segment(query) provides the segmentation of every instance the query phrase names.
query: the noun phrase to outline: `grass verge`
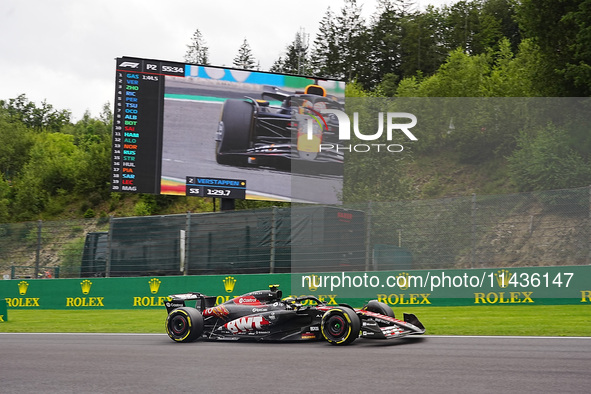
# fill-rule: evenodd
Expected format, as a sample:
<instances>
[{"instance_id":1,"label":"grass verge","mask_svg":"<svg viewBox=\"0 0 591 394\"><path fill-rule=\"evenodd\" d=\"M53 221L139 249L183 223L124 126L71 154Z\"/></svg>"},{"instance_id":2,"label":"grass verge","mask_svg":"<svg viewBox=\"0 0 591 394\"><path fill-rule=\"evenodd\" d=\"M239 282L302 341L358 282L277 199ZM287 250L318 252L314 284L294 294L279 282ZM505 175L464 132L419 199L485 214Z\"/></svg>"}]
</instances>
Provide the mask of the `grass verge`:
<instances>
[{"instance_id":1,"label":"grass verge","mask_svg":"<svg viewBox=\"0 0 591 394\"><path fill-rule=\"evenodd\" d=\"M591 336L591 305L540 305L536 306L516 305L496 305L491 306L422 307L414 308L394 308L397 317L402 318L402 312L415 313L427 329L427 334L438 335L507 335L530 336ZM66 332L89 333L165 333L164 325L166 314L164 309L144 310L8 310L9 320L0 324L0 332Z\"/></svg>"}]
</instances>

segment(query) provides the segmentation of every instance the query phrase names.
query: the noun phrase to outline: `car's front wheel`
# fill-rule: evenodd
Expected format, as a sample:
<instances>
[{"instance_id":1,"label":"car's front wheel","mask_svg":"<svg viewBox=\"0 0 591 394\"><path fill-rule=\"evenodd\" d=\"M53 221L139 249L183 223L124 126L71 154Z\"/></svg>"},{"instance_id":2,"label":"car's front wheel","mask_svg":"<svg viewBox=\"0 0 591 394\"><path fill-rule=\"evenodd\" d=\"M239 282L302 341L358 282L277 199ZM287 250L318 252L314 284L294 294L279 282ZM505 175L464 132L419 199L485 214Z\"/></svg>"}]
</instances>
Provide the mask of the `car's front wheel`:
<instances>
[{"instance_id":1,"label":"car's front wheel","mask_svg":"<svg viewBox=\"0 0 591 394\"><path fill-rule=\"evenodd\" d=\"M352 309L340 306L329 310L323 315L321 322L321 331L325 339L330 343L334 345L344 345L352 343L359 335L360 327L360 319Z\"/></svg>"},{"instance_id":2,"label":"car's front wheel","mask_svg":"<svg viewBox=\"0 0 591 394\"><path fill-rule=\"evenodd\" d=\"M254 109L252 104L243 100L229 99L223 104L222 113L217 134L216 155L216 159L219 164L242 165L246 164L246 159L244 155L240 155L240 153L244 154L249 147L250 143L250 131L253 126Z\"/></svg>"},{"instance_id":3,"label":"car's front wheel","mask_svg":"<svg viewBox=\"0 0 591 394\"><path fill-rule=\"evenodd\" d=\"M166 322L166 331L170 338L177 342L192 342L199 338L203 332L203 318L201 314L197 309L189 307L182 307L174 310L168 315Z\"/></svg>"}]
</instances>

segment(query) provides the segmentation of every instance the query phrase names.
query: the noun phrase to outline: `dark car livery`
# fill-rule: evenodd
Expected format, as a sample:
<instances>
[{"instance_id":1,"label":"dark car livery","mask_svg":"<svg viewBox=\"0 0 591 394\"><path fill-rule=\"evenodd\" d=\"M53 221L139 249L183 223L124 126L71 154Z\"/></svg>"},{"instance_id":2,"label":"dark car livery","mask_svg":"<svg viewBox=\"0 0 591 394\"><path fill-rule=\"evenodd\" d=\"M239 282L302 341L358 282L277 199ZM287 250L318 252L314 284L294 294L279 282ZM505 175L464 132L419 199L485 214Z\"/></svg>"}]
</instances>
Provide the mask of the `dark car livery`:
<instances>
[{"instance_id":1,"label":"dark car livery","mask_svg":"<svg viewBox=\"0 0 591 394\"><path fill-rule=\"evenodd\" d=\"M177 342L191 342L198 339L209 340L299 341L325 340L334 345L342 345L349 344L359 337L370 339L392 339L410 335L424 334L425 328L414 314L404 314L403 320L396 319L391 308L383 303L373 299L360 309L355 309L345 304L330 306L313 296L295 298L289 297L282 299L282 292L274 285L268 290L254 291L235 298L216 306L216 298L195 292L170 296L165 305L167 309L166 330L170 338ZM186 301L195 301L195 307L186 306Z\"/></svg>"},{"instance_id":2,"label":"dark car livery","mask_svg":"<svg viewBox=\"0 0 591 394\"><path fill-rule=\"evenodd\" d=\"M220 164L239 166L253 165L274 167L283 170L289 170L293 160L297 160L300 165L304 162L320 164L331 172L342 171L344 155L338 137L338 119L333 115L320 113L326 109L344 110L344 106L335 96L327 96L325 89L318 85L310 85L302 92L291 93L272 86L265 86L260 99L248 97L241 99L228 99L224 103L216 135L216 161Z\"/></svg>"}]
</instances>

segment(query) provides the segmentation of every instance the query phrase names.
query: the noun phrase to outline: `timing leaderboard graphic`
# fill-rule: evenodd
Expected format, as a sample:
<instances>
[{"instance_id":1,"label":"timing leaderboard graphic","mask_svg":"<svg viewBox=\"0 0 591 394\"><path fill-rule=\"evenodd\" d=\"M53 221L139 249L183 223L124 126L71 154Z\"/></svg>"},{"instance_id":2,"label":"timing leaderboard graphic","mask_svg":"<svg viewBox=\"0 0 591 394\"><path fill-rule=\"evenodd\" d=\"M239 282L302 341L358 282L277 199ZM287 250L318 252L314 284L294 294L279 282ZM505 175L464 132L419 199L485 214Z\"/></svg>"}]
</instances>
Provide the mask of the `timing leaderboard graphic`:
<instances>
[{"instance_id":1,"label":"timing leaderboard graphic","mask_svg":"<svg viewBox=\"0 0 591 394\"><path fill-rule=\"evenodd\" d=\"M163 98L161 93L164 87L164 73L172 73L172 75L184 75L184 66L179 64L167 63L137 59L117 59L116 88L112 148L113 146L111 190L115 191L160 194L160 164L158 160L161 154Z\"/></svg>"},{"instance_id":2,"label":"timing leaderboard graphic","mask_svg":"<svg viewBox=\"0 0 591 394\"><path fill-rule=\"evenodd\" d=\"M160 194L321 203L338 203L343 181L343 155L338 152L320 150L320 142L331 142L335 130L314 130L315 138L305 142L300 136L307 135L295 120L293 102L304 102L310 109L341 108L344 102L344 82L331 80L319 80L314 78L128 57L116 58L116 75L112 154L111 192Z\"/></svg>"}]
</instances>

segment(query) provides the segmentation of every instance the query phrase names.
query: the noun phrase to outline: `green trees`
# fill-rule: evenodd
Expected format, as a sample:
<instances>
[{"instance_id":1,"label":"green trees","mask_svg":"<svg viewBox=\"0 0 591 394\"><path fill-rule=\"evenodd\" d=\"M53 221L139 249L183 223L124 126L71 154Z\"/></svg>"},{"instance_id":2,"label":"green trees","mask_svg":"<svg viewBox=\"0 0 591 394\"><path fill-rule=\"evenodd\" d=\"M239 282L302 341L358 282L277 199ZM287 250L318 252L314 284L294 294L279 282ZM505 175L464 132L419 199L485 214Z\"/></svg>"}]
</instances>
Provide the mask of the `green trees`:
<instances>
[{"instance_id":1,"label":"green trees","mask_svg":"<svg viewBox=\"0 0 591 394\"><path fill-rule=\"evenodd\" d=\"M517 16L520 26L526 37L531 38L538 47L540 54L543 59L543 66L538 69L540 79L545 81L546 95L553 96L590 96L591 89L591 0L563 0L559 1L547 0L522 0Z\"/></svg>"},{"instance_id":2,"label":"green trees","mask_svg":"<svg viewBox=\"0 0 591 394\"><path fill-rule=\"evenodd\" d=\"M549 124L547 127L538 129L535 133L521 132L517 141L518 147L509 158L509 167L511 176L520 191L533 191L569 188L587 186L591 184L591 165L584 160L582 156L573 149L569 142L569 131Z\"/></svg>"},{"instance_id":3,"label":"green trees","mask_svg":"<svg viewBox=\"0 0 591 394\"><path fill-rule=\"evenodd\" d=\"M246 38L245 38L239 49L237 54L233 61L233 64L235 67L247 70L255 69L257 66L257 62L253 54L249 44Z\"/></svg>"},{"instance_id":4,"label":"green trees","mask_svg":"<svg viewBox=\"0 0 591 394\"><path fill-rule=\"evenodd\" d=\"M54 109L52 105L44 101L38 106L28 100L23 93L16 98L5 101L0 99L0 105L3 109L5 119L11 122L19 122L30 128L37 130L46 129L57 131L70 122L71 112L64 110L59 111Z\"/></svg>"},{"instance_id":5,"label":"green trees","mask_svg":"<svg viewBox=\"0 0 591 394\"><path fill-rule=\"evenodd\" d=\"M313 75L328 78L339 78L338 62L339 56L339 46L337 40L337 29L335 20L335 16L330 7L329 7L321 21L320 21L318 33L314 41L311 56L311 66Z\"/></svg>"},{"instance_id":6,"label":"green trees","mask_svg":"<svg viewBox=\"0 0 591 394\"><path fill-rule=\"evenodd\" d=\"M361 8L355 0L346 0L339 14L335 14L329 7L320 23L318 33L314 41L311 56L311 71L316 76L344 80L365 80L367 75L369 38L368 31L361 14Z\"/></svg>"},{"instance_id":7,"label":"green trees","mask_svg":"<svg viewBox=\"0 0 591 394\"><path fill-rule=\"evenodd\" d=\"M17 98L1 102L0 113L0 197L0 220L5 221L28 220L37 218L44 213L59 214L69 203L78 199L90 200L97 203L108 196L111 148L111 123L110 110L103 111L102 120L92 119L88 113L79 121L74 124L70 122L69 112L58 111L44 101L40 107L22 95Z\"/></svg>"},{"instance_id":8,"label":"green trees","mask_svg":"<svg viewBox=\"0 0 591 394\"><path fill-rule=\"evenodd\" d=\"M23 167L19 177L14 181L14 210L20 217L25 217L41 213L47 206L50 199L57 196L62 196L73 190L77 179L81 175L78 170L82 157L73 142L73 136L60 133L44 132L35 136L33 145L29 153L29 159Z\"/></svg>"},{"instance_id":9,"label":"green trees","mask_svg":"<svg viewBox=\"0 0 591 394\"><path fill-rule=\"evenodd\" d=\"M524 40L519 44L516 55L512 50L510 40L502 37L496 44L496 50L490 49L486 53L471 55L459 48L450 52L445 61L432 75L419 78L413 76L402 79L396 91L396 96L403 97L524 97L542 96L542 92L535 81L541 60L531 40Z\"/></svg>"},{"instance_id":10,"label":"green trees","mask_svg":"<svg viewBox=\"0 0 591 394\"><path fill-rule=\"evenodd\" d=\"M432 6L420 11L408 0L381 0L372 18L362 19L361 1L345 0L341 9L326 9L315 38L298 31L273 66L272 71L346 80L348 97L440 98L420 102L422 113L417 128L428 126L403 161L400 155L348 155L348 173L357 183L345 183L343 193L357 200L376 198L412 198L417 188L408 165L413 159L427 161L432 155L446 158L463 168L500 167L516 192L587 185L591 182L591 135L588 125L589 105L578 103L575 108L546 106L533 111L532 115L560 113L562 121L550 116L535 124L529 117L532 102L520 98L545 97L587 97L591 95L591 0L464 0L438 8ZM109 198L112 115L108 105L97 120L88 114L73 124L70 112L57 110L45 101L38 105L21 96L0 101L0 221L27 220L58 213L69 203L77 200L90 208ZM185 62L207 64L210 52L198 28L187 46ZM245 38L233 62L234 67L253 70L259 66ZM136 213L156 213L166 200L159 196L141 198L136 208ZM433 114L442 109L445 116L439 119ZM427 103L434 108L431 117Z\"/></svg>"},{"instance_id":11,"label":"green trees","mask_svg":"<svg viewBox=\"0 0 591 394\"><path fill-rule=\"evenodd\" d=\"M516 56L511 52L509 39L502 39L498 44L498 51L477 55L469 55L459 50L452 52L447 60L434 75L420 80L414 77L403 79L399 85L396 94L400 97L450 97L438 102L437 114L446 112L440 109L449 105L458 116L448 115L454 129L447 132L440 127L423 136L414 150L425 155L452 150L459 163L480 164L490 162L502 165L506 160L509 177L517 191L530 191L577 187L591 184L591 157L589 153L591 145L588 123L589 106L587 102L557 98L537 99L544 92L544 86L539 85L537 71L546 64L530 38L520 42ZM429 121L423 116L423 124ZM464 97L474 97L478 99L468 99Z\"/></svg>"},{"instance_id":12,"label":"green trees","mask_svg":"<svg viewBox=\"0 0 591 394\"><path fill-rule=\"evenodd\" d=\"M412 0L380 0L374 14L366 21L362 16L362 4L356 0L344 0L340 9L334 10L329 7L319 24L316 36L309 41L305 32L299 32L271 67L270 71L301 74L359 82L365 90L379 90L381 94L395 95L400 84L404 93L411 86L413 77L418 81L441 73L440 66L451 68L459 65L473 68L458 70L457 77L482 72L490 74L489 86L464 86L460 88L456 80L445 93L446 98L458 94L472 97L497 95L586 96L591 95L591 0L460 0L438 8L430 6L420 12ZM207 64L208 49L198 28L192 38L185 58L186 62ZM255 69L259 66L245 37L232 63L236 68ZM510 71L511 81L502 78L499 70ZM429 84L439 83L445 85L448 81L431 80ZM489 70L484 67L487 63L495 69Z\"/></svg>"},{"instance_id":13,"label":"green trees","mask_svg":"<svg viewBox=\"0 0 591 394\"><path fill-rule=\"evenodd\" d=\"M304 30L300 30L296 34L293 42L287 46L285 54L277 59L272 66L269 71L274 72L301 75L307 75L311 74L310 61L308 52L309 46L308 41L309 37Z\"/></svg>"},{"instance_id":14,"label":"green trees","mask_svg":"<svg viewBox=\"0 0 591 394\"><path fill-rule=\"evenodd\" d=\"M536 109L539 103L525 98L551 96L589 96L591 83L590 1L546 1L478 0L458 2L440 9L429 8L422 12L403 9L396 2L384 1L369 27L372 66L364 70L371 79L357 79L367 91L375 94L410 99L414 97L441 98L421 101L419 128L423 127L419 142L413 146L413 158L443 155L457 161L458 165L499 167L516 190L523 191L575 187L589 184L591 169L591 139L588 127L588 105L577 105L577 111L560 106L560 101L547 103ZM392 177L398 179L401 173L399 163L390 163ZM397 198L408 194L397 187L392 186ZM371 189L375 196L381 192L376 188Z\"/></svg>"},{"instance_id":15,"label":"green trees","mask_svg":"<svg viewBox=\"0 0 591 394\"><path fill-rule=\"evenodd\" d=\"M10 186L8 182L4 178L3 174L0 178L0 222L8 222L10 217L9 205L10 203L9 196L10 190Z\"/></svg>"},{"instance_id":16,"label":"green trees","mask_svg":"<svg viewBox=\"0 0 591 394\"><path fill-rule=\"evenodd\" d=\"M81 175L77 180L74 190L78 194L89 196L91 200L99 200L108 198L110 177L111 155L111 122L109 118L104 115L108 113L108 108L104 109L103 114L103 119L93 119L88 113L84 115L82 119L74 125L65 129L65 132L72 135L74 139L73 141L81 158L78 164L78 170Z\"/></svg>"},{"instance_id":17,"label":"green trees","mask_svg":"<svg viewBox=\"0 0 591 394\"><path fill-rule=\"evenodd\" d=\"M26 162L30 148L33 142L34 131L24 125L21 121L15 120L11 120L11 115L9 115L5 109L0 108L0 141L3 141L0 145L0 174L3 174L8 179L17 174Z\"/></svg>"},{"instance_id":18,"label":"green trees","mask_svg":"<svg viewBox=\"0 0 591 394\"><path fill-rule=\"evenodd\" d=\"M204 38L199 29L196 29L191 38L190 42L187 46L187 50L185 54L184 59L186 63L205 65L209 65L209 49L206 45Z\"/></svg>"}]
</instances>

